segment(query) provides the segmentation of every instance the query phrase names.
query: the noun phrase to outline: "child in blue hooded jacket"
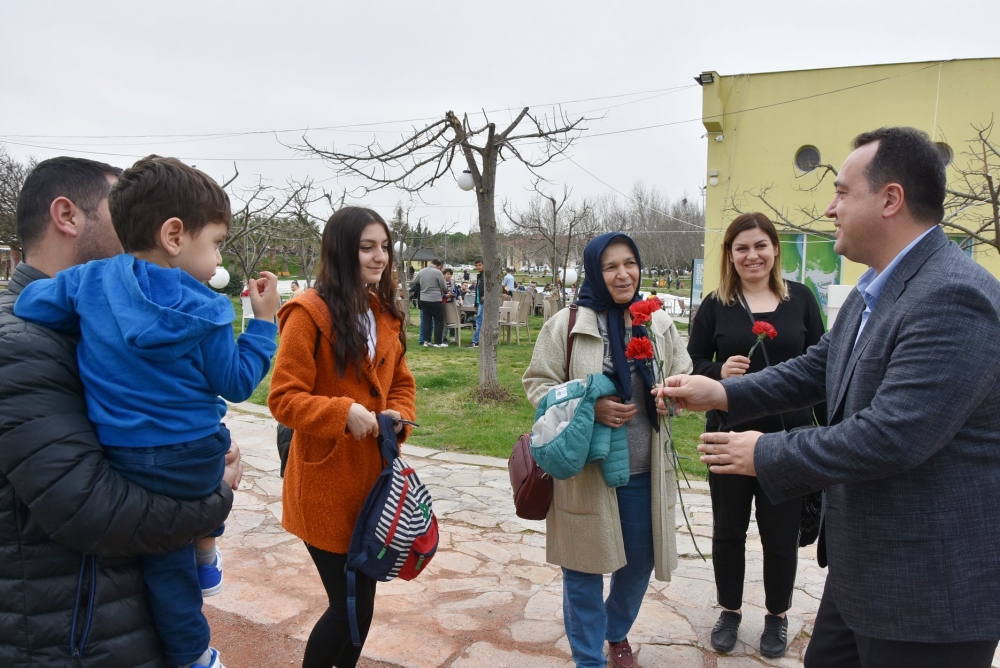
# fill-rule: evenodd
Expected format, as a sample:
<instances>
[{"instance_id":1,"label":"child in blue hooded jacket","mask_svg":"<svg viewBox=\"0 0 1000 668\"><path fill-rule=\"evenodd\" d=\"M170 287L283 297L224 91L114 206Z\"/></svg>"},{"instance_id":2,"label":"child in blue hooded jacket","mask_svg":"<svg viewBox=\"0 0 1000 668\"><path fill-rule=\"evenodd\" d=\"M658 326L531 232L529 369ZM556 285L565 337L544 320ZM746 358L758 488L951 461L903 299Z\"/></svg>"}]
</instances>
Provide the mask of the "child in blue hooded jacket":
<instances>
[{"instance_id":1,"label":"child in blue hooded jacket","mask_svg":"<svg viewBox=\"0 0 1000 668\"><path fill-rule=\"evenodd\" d=\"M123 475L150 490L178 498L208 497L221 483L230 436L221 421L226 411L225 399L246 401L266 374L276 348L274 316L280 304L275 276L267 272L248 285L255 318L236 342L233 336L234 310L228 298L204 286L221 262L219 247L228 234L231 212L228 196L209 176L172 158L148 156L123 172L108 198L112 220L126 253L62 270L54 279L33 281L21 294L14 308L19 317L60 331L78 331L81 336L77 356L90 418L110 463ZM209 646L209 626L201 610L203 596L219 593L222 585L222 562L215 546L215 533L173 553L143 557L143 571L156 627L170 663L186 668L221 668L218 652Z\"/></svg>"}]
</instances>

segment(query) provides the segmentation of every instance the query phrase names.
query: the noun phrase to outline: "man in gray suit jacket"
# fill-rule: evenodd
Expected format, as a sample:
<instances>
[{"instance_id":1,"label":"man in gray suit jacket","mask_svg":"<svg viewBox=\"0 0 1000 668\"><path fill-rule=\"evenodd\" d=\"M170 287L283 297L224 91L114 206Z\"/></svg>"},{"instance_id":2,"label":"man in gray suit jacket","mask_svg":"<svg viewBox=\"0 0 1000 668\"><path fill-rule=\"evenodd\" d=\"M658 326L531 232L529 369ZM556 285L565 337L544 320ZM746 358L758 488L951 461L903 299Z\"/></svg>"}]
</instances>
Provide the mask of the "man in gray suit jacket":
<instances>
[{"instance_id":1,"label":"man in gray suit jacket","mask_svg":"<svg viewBox=\"0 0 1000 668\"><path fill-rule=\"evenodd\" d=\"M836 194L825 214L836 221L836 252L870 267L845 303L832 330L803 356L760 372L720 382L702 376L669 378L663 392L683 408L727 410L730 423L827 401L829 427L791 433L760 434L756 432L704 434L699 449L712 472L755 475L774 504L813 491L826 490L818 559L830 569L805 661L807 668L838 666L990 667L1000 632L1000 284L947 239L937 224L943 217L945 168L927 135L911 128L885 128L858 136L836 180Z\"/></svg>"}]
</instances>

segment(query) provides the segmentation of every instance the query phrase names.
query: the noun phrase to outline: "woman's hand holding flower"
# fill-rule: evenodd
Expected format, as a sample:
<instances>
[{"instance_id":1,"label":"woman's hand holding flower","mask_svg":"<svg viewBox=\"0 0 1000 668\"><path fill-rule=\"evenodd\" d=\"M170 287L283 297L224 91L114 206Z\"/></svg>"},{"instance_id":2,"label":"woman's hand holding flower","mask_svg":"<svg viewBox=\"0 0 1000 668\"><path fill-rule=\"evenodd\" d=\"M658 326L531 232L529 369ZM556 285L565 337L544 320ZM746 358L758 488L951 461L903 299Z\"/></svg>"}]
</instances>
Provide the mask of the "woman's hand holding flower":
<instances>
[{"instance_id":1,"label":"woman's hand holding flower","mask_svg":"<svg viewBox=\"0 0 1000 668\"><path fill-rule=\"evenodd\" d=\"M734 376L743 376L747 371L750 364L750 358L743 356L737 355L728 358L723 364L720 375L723 380Z\"/></svg>"}]
</instances>

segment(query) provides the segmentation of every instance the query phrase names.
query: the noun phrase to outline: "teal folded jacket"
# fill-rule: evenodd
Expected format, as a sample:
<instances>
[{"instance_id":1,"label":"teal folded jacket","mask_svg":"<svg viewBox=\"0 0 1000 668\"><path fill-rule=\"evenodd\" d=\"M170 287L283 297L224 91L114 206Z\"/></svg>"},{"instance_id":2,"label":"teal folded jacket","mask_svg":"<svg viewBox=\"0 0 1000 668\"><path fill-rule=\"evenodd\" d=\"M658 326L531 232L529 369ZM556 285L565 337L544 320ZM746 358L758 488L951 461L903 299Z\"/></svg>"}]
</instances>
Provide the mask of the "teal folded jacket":
<instances>
[{"instance_id":1,"label":"teal folded jacket","mask_svg":"<svg viewBox=\"0 0 1000 668\"><path fill-rule=\"evenodd\" d=\"M614 429L595 422L594 405L600 397L617 394L616 388L610 379L601 374L591 374L584 380L572 380L556 386L549 390L536 409L536 420L531 433L531 454L542 470L558 480L565 480L581 472L586 464L599 464L606 484L610 487L624 486L629 480L628 447L626 429Z\"/></svg>"}]
</instances>

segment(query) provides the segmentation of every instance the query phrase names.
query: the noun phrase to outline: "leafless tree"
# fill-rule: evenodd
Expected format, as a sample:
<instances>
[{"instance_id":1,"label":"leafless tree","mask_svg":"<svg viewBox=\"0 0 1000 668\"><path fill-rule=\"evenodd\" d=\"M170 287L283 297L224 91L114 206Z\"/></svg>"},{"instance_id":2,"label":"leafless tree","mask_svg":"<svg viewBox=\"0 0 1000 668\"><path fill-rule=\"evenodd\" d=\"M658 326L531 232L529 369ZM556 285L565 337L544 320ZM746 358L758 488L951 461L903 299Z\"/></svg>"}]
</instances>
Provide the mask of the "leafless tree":
<instances>
[{"instance_id":1,"label":"leafless tree","mask_svg":"<svg viewBox=\"0 0 1000 668\"><path fill-rule=\"evenodd\" d=\"M326 191L318 192L312 179L301 181L289 180L286 191L291 194L274 239L279 243L285 257L293 257L298 261L299 273L305 277L307 288L312 286L312 281L320 259L320 243L322 235L322 227L332 213L345 205L346 192L336 201L331 193ZM328 206L317 208L317 204L325 200ZM317 209L324 215L316 215Z\"/></svg>"},{"instance_id":2,"label":"leafless tree","mask_svg":"<svg viewBox=\"0 0 1000 668\"><path fill-rule=\"evenodd\" d=\"M244 283L252 276L263 257L270 252L272 240L281 234L284 221L281 217L288 209L293 200L305 190L304 184L293 184L285 191L277 190L259 180L256 185L250 188L236 190L230 194L234 205L229 234L223 246L223 251L232 253L239 265Z\"/></svg>"},{"instance_id":3,"label":"leafless tree","mask_svg":"<svg viewBox=\"0 0 1000 668\"><path fill-rule=\"evenodd\" d=\"M634 238L642 256L644 267L651 273L657 269L677 269L690 266L692 260L702 256L702 244L704 240L704 212L695 202L687 198L672 200L656 188L637 181L626 198L609 195L600 199L595 208L599 229L604 232L620 231L628 233Z\"/></svg>"},{"instance_id":4,"label":"leafless tree","mask_svg":"<svg viewBox=\"0 0 1000 668\"><path fill-rule=\"evenodd\" d=\"M557 272L558 268L567 266L574 238L580 234L582 226L592 221L592 205L585 199L578 203L567 206L572 191L565 185L561 199L542 189L541 179L534 179L531 190L536 193L525 210L518 210L507 202L503 202L502 209L515 232L541 238L545 245L547 261L553 272ZM561 305L565 300L565 285L559 296Z\"/></svg>"},{"instance_id":5,"label":"leafless tree","mask_svg":"<svg viewBox=\"0 0 1000 668\"><path fill-rule=\"evenodd\" d=\"M5 269L4 273L8 274L16 264L20 257L22 249L21 242L17 235L16 222L16 210L18 198L25 179L30 171L33 161L22 163L8 154L4 147L0 144L0 244L7 245L11 250L11 266Z\"/></svg>"},{"instance_id":6,"label":"leafless tree","mask_svg":"<svg viewBox=\"0 0 1000 668\"><path fill-rule=\"evenodd\" d=\"M508 394L498 381L496 357L501 270L495 204L495 182L498 163L507 160L516 160L538 177L537 170L568 149L585 119L571 120L560 111L547 118L533 115L526 106L502 130L483 112L484 124L474 127L467 114L460 117L450 110L439 120L404 137L396 144L386 147L376 141L364 147L347 149L316 147L304 136L302 150L319 156L333 164L339 175L357 177L364 183L359 188L364 193L392 186L417 195L457 168L468 168L472 176L478 204L484 263L484 323L480 338L479 395L481 399L501 399Z\"/></svg>"},{"instance_id":7,"label":"leafless tree","mask_svg":"<svg viewBox=\"0 0 1000 668\"><path fill-rule=\"evenodd\" d=\"M967 150L962 153L964 164L955 164L954 169L957 175L947 190L948 197L945 203L946 214L942 224L946 231L961 233L964 238L963 246L969 243L974 245L983 244L1000 253L1000 150L997 143L990 138L995 123L992 118L988 124L979 126L973 124L974 138L969 141Z\"/></svg>"}]
</instances>

